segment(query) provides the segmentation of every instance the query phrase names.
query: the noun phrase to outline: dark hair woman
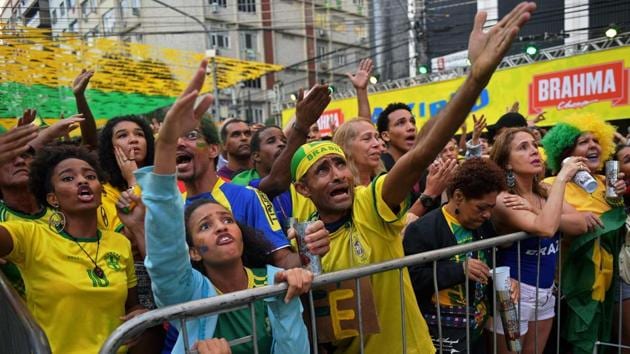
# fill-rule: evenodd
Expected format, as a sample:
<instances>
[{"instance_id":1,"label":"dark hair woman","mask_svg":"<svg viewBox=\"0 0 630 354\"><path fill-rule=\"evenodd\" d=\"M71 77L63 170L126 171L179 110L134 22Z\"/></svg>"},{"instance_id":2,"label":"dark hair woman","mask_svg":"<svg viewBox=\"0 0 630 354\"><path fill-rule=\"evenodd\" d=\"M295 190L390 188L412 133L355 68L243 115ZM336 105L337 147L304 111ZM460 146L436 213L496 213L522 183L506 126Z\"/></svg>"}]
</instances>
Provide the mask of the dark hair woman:
<instances>
[{"instance_id":1,"label":"dark hair woman","mask_svg":"<svg viewBox=\"0 0 630 354\"><path fill-rule=\"evenodd\" d=\"M523 231L535 236L520 242L520 269L518 264L519 248L516 243L499 250L497 261L499 266L509 266L512 279L518 279L520 270L520 333L522 337L523 353L537 353L543 351L551 330L556 304L553 289L556 267L559 237L558 231L573 235L578 235L586 231L586 223L573 207L564 202L565 187L579 169L586 169L586 157L572 157L561 168L552 186L541 185L538 178L544 171L544 164L540 155L536 139L529 128L509 128L502 131L495 140L490 157L504 170L508 191L500 193L492 220L497 231L501 234ZM497 339L499 353L508 353L505 339ZM493 326L501 338L504 334L501 322L497 320Z\"/></svg>"},{"instance_id":2,"label":"dark hair woman","mask_svg":"<svg viewBox=\"0 0 630 354\"><path fill-rule=\"evenodd\" d=\"M16 264L21 272L26 287L28 308L47 335L52 351L56 353L97 352L106 338L122 323L121 317L141 308L137 305L136 280L130 243L124 235L97 228L97 213L101 200L103 174L95 157L85 150L74 146L46 147L38 152L30 167L30 189L39 203L52 207L55 211L47 226L35 223L7 222L0 225L0 256Z\"/></svg>"},{"instance_id":3,"label":"dark hair woman","mask_svg":"<svg viewBox=\"0 0 630 354\"><path fill-rule=\"evenodd\" d=\"M471 341L471 353L486 353L485 344L481 337L488 314L488 302L486 292L486 287L490 273L489 263L491 259L485 250L466 254L459 254L438 262L437 275L438 294L434 292L433 265L429 263L408 267L418 304L427 322L435 346L439 346L438 327L436 312L436 301L441 305L442 337L450 339L442 343L443 349L466 352L466 327L470 327ZM473 158L462 163L451 178L447 187L449 202L441 208L431 211L407 227L403 243L406 255L414 254L472 242L496 235L490 221L497 195L506 188L502 170L492 161L480 158ZM471 281L469 294L470 304L466 303L466 276ZM469 306L469 318L465 317L466 306ZM513 297L517 291L513 280Z\"/></svg>"}]
</instances>

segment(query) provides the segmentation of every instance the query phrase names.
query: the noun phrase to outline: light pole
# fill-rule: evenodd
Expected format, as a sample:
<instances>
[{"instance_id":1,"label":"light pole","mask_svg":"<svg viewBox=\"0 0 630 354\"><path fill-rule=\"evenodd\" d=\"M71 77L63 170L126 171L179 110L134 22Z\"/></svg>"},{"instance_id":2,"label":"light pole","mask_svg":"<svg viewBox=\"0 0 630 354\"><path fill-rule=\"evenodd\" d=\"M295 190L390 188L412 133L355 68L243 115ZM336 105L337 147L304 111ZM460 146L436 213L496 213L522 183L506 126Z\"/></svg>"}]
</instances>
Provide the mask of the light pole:
<instances>
[{"instance_id":1,"label":"light pole","mask_svg":"<svg viewBox=\"0 0 630 354\"><path fill-rule=\"evenodd\" d=\"M216 48L211 48L210 34L209 36L210 31L206 23L191 15L160 0L152 0L155 2L180 14L193 20L203 28L204 33L206 56L211 58L211 67L213 79L214 105L214 111L213 118L217 123L219 120L220 104L219 99L218 78L217 71L216 52Z\"/></svg>"}]
</instances>

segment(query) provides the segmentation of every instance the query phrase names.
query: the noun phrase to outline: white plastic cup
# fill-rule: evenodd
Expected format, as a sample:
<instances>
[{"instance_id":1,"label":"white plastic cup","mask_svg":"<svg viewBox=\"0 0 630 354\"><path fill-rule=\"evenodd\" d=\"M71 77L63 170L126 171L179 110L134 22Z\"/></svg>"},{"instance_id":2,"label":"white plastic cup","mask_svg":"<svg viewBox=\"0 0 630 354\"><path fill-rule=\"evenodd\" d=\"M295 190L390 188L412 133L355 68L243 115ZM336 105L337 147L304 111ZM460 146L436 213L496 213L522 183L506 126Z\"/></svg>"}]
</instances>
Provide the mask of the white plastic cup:
<instances>
[{"instance_id":1,"label":"white plastic cup","mask_svg":"<svg viewBox=\"0 0 630 354\"><path fill-rule=\"evenodd\" d=\"M499 291L510 291L510 287L511 283L510 278L510 266L501 266L494 269L495 270L490 270L490 274L493 278L494 284L495 289Z\"/></svg>"}]
</instances>

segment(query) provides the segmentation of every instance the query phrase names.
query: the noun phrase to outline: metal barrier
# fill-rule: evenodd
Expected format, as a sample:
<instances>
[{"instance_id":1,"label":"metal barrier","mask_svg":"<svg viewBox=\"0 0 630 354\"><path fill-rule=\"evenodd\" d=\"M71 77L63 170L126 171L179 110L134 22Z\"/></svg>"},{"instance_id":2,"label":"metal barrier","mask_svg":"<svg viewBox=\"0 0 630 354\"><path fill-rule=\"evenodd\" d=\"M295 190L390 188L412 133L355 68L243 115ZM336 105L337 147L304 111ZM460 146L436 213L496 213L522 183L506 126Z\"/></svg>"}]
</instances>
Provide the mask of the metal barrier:
<instances>
[{"instance_id":1,"label":"metal barrier","mask_svg":"<svg viewBox=\"0 0 630 354\"><path fill-rule=\"evenodd\" d=\"M256 321L252 305L254 301L283 294L288 286L284 283L264 287L245 290L161 308L143 314L128 321L116 329L106 341L101 349L99 354L113 354L127 340L133 338L149 328L161 324L166 321L180 322L186 353L196 353L190 350L193 343L189 343L185 325L187 320L211 314L218 314L249 307L253 325ZM316 277L312 285L313 289L329 284L354 279L357 290L356 304L358 309L359 337L363 344L364 332L361 320L361 306L359 278L386 271L398 271L400 275L400 284L402 284L403 268L424 263L433 262L434 282L434 291L438 293L436 275L437 261L459 254L467 254L474 251L491 249L493 262L496 265L496 247L517 242L518 252L518 265L519 283L521 274L520 243L531 236L522 232L515 233L441 249L434 250L375 264L323 274ZM311 316L313 353L318 352L312 290L309 295L311 305L309 309ZM254 326L253 334L230 342L231 346L252 341L257 354L256 330ZM494 313L493 350L497 353L496 319L497 320L496 292L493 292ZM436 347L438 353L448 352L442 348L442 329L438 300L436 306L440 332L439 343ZM598 346L616 346L621 353L621 338L618 344L595 342L595 354ZM405 345L406 341L404 311L402 311L403 352L406 353ZM559 325L555 335L557 341L555 352L560 354L560 330ZM534 337L535 347L538 348L538 329L537 324L534 329ZM470 334L468 328L466 336L468 352L470 352ZM466 276L466 303L469 304L468 293L468 276ZM537 272L540 273L540 243L539 241L538 263ZM400 286L401 305L405 294ZM537 320L538 302L536 300L535 321ZM556 315L560 321L559 300ZM559 239L558 259L561 259L560 243ZM558 267L558 283L561 277L560 267ZM519 297L518 312L520 320L520 299ZM536 288L536 299L538 299L538 288ZM562 298L559 290L557 297Z\"/></svg>"},{"instance_id":2,"label":"metal barrier","mask_svg":"<svg viewBox=\"0 0 630 354\"><path fill-rule=\"evenodd\" d=\"M30 353L43 354L52 353L46 336L42 329L34 320L20 297L10 284L2 272L0 274L0 352L5 353Z\"/></svg>"}]
</instances>

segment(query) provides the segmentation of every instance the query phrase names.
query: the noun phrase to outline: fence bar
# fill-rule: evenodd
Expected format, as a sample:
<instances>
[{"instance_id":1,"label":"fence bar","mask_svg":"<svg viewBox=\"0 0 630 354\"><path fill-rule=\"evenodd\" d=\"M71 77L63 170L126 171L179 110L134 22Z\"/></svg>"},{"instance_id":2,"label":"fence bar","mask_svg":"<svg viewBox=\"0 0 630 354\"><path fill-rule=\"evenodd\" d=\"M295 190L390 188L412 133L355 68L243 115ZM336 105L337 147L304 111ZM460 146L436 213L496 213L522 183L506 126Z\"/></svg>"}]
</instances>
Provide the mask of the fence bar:
<instances>
[{"instance_id":1,"label":"fence bar","mask_svg":"<svg viewBox=\"0 0 630 354\"><path fill-rule=\"evenodd\" d=\"M403 283L404 268L399 268L399 284L400 292L401 314L402 333L403 347L403 354L407 354L406 328L405 307L404 302L405 304L405 297Z\"/></svg>"},{"instance_id":2,"label":"fence bar","mask_svg":"<svg viewBox=\"0 0 630 354\"><path fill-rule=\"evenodd\" d=\"M437 280L437 261L433 261L433 273L434 291L436 298L436 312L438 332L439 354L443 354L443 339L442 328L440 308L439 294L439 290Z\"/></svg>"},{"instance_id":3,"label":"fence bar","mask_svg":"<svg viewBox=\"0 0 630 354\"><path fill-rule=\"evenodd\" d=\"M310 313L311 323L312 331L311 329L312 337L312 342L313 354L318 354L318 352L317 327L316 316L314 308L314 303L313 292L312 290L308 292L309 300L309 309Z\"/></svg>"},{"instance_id":4,"label":"fence bar","mask_svg":"<svg viewBox=\"0 0 630 354\"><path fill-rule=\"evenodd\" d=\"M534 310L534 331L535 329L534 337L535 353L538 354L538 318L539 296L540 277L541 257L541 240L539 236L538 241L537 266L536 269L535 305ZM520 327L520 322L519 325Z\"/></svg>"},{"instance_id":5,"label":"fence bar","mask_svg":"<svg viewBox=\"0 0 630 354\"><path fill-rule=\"evenodd\" d=\"M556 354L560 354L560 334L561 312L561 306L562 292L561 288L562 280L562 241L563 235L561 234L558 244L558 252L557 263L556 268L558 273L557 277L558 281L556 303L557 301L556 322L557 326L556 331Z\"/></svg>"},{"instance_id":6,"label":"fence bar","mask_svg":"<svg viewBox=\"0 0 630 354\"><path fill-rule=\"evenodd\" d=\"M356 294L356 299L358 315L359 327L360 349L360 353L363 354L364 352L364 334L363 325L362 312L361 293L360 278L356 278L355 281Z\"/></svg>"},{"instance_id":7,"label":"fence bar","mask_svg":"<svg viewBox=\"0 0 630 354\"><path fill-rule=\"evenodd\" d=\"M469 287L468 264L468 260L473 256L470 252L466 258L464 263L465 283L465 316L466 338L466 353L470 353L470 328L471 324L469 320L470 318L470 309Z\"/></svg>"},{"instance_id":8,"label":"fence bar","mask_svg":"<svg viewBox=\"0 0 630 354\"><path fill-rule=\"evenodd\" d=\"M496 296L496 288L493 288L492 294L493 296L493 354L497 354L497 319L500 320L498 317L497 305ZM493 270L493 283L496 278L496 249L494 246L492 249L492 264L494 265ZM504 335L508 329L504 328L503 327Z\"/></svg>"},{"instance_id":9,"label":"fence bar","mask_svg":"<svg viewBox=\"0 0 630 354\"><path fill-rule=\"evenodd\" d=\"M251 302L249 305L251 319L252 325L252 338L253 342L254 354L258 354L259 350L258 349L257 338L258 340L257 333L256 318L255 309L255 305L254 307L255 302Z\"/></svg>"},{"instance_id":10,"label":"fence bar","mask_svg":"<svg viewBox=\"0 0 630 354\"><path fill-rule=\"evenodd\" d=\"M593 353L593 354L597 354L598 352L598 346L617 347L617 344L613 343L609 343L598 341L596 341L594 346ZM622 345L620 345L619 349L630 349L630 346Z\"/></svg>"},{"instance_id":11,"label":"fence bar","mask_svg":"<svg viewBox=\"0 0 630 354\"><path fill-rule=\"evenodd\" d=\"M0 272L0 345L4 352L22 352L50 354L51 350L46 335L41 328L36 322L22 300L1 271Z\"/></svg>"},{"instance_id":12,"label":"fence bar","mask_svg":"<svg viewBox=\"0 0 630 354\"><path fill-rule=\"evenodd\" d=\"M190 346L188 333L187 328L186 319L187 318L184 317L180 318L180 320L181 332L183 336L183 340L185 352L187 353L189 352L191 347Z\"/></svg>"},{"instance_id":13,"label":"fence bar","mask_svg":"<svg viewBox=\"0 0 630 354\"><path fill-rule=\"evenodd\" d=\"M245 305L253 301L283 294L287 291L287 283L281 283L258 288L244 290L179 304L168 306L144 313L124 323L114 331L106 341L99 352L103 354L115 353L117 349L128 339L140 334L146 329L160 324L164 322L185 318L204 316L218 311ZM531 237L522 231L492 238L421 253L379 263L323 274L316 277L311 287L315 288L325 285L409 266L447 258L457 254L469 252L506 244Z\"/></svg>"}]
</instances>

